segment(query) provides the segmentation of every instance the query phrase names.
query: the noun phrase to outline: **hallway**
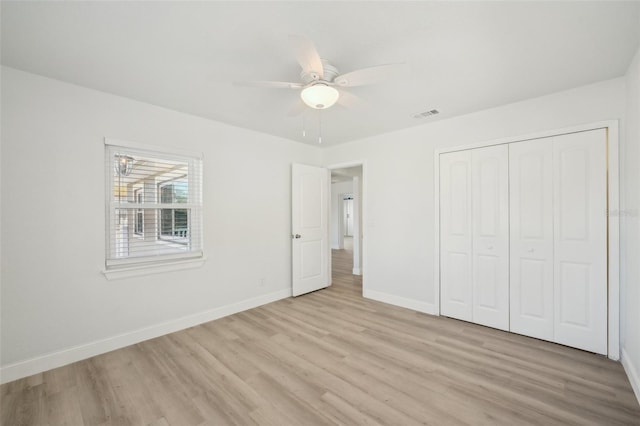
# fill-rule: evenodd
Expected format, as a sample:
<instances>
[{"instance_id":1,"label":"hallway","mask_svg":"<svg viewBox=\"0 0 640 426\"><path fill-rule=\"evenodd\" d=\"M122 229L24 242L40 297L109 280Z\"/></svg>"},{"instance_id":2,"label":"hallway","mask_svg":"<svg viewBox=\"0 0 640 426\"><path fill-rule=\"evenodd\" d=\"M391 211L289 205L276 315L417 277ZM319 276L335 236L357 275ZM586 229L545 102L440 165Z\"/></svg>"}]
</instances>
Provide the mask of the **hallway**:
<instances>
[{"instance_id":1,"label":"hallway","mask_svg":"<svg viewBox=\"0 0 640 426\"><path fill-rule=\"evenodd\" d=\"M344 249L332 249L332 286L337 287L340 291L344 291L350 295L362 296L362 276L352 275L353 261L353 241L352 237L344 237Z\"/></svg>"}]
</instances>

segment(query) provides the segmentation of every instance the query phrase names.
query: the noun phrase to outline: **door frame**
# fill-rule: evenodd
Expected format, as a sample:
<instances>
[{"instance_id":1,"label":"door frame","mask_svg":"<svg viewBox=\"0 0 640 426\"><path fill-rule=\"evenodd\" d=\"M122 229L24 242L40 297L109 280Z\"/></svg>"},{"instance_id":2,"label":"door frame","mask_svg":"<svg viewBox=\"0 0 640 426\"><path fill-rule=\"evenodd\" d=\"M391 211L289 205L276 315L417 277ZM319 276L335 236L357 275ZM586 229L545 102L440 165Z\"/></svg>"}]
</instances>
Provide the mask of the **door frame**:
<instances>
[{"instance_id":1,"label":"door frame","mask_svg":"<svg viewBox=\"0 0 640 426\"><path fill-rule=\"evenodd\" d=\"M339 163L326 166L329 171L337 169L347 168L361 166L362 168L362 183L361 181L362 190L359 194L360 200L361 212L362 219L359 225L360 237L361 241L360 250L362 254L362 261L360 267L362 279L362 293L365 294L367 288L366 284L367 270L367 259L368 251L367 236L365 231L367 220L367 209L366 205L367 197L367 160L354 160L347 162ZM331 249L329 244L329 260L331 260ZM331 224L331 211L330 213L329 221ZM333 272L330 269L330 274Z\"/></svg>"},{"instance_id":2,"label":"door frame","mask_svg":"<svg viewBox=\"0 0 640 426\"><path fill-rule=\"evenodd\" d=\"M615 360L620 360L620 293L619 289L620 263L620 249L619 242L620 232L619 215L610 213L619 211L619 120L607 120L574 126L481 142L445 148L438 148L434 150L434 209L435 217L434 250L434 315L440 316L440 184L439 180L440 172L440 154L476 148L505 144L586 131L600 129L607 129L607 180L608 210L607 214L608 234L607 238L608 270L608 358Z\"/></svg>"}]
</instances>

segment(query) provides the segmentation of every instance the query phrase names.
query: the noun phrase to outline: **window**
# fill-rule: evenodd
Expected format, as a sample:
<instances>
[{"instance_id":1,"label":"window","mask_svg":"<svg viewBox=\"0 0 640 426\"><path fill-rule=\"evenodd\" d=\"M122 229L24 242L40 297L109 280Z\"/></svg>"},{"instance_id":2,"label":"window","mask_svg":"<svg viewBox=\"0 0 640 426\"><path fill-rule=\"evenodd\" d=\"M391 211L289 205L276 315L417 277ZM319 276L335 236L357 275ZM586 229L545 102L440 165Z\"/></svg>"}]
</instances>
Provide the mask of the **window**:
<instances>
[{"instance_id":1,"label":"window","mask_svg":"<svg viewBox=\"0 0 640 426\"><path fill-rule=\"evenodd\" d=\"M202 243L201 156L143 148L133 144L106 140L108 206L107 211L107 246L106 271L145 266L155 266L185 260L202 258Z\"/></svg>"},{"instance_id":2,"label":"window","mask_svg":"<svg viewBox=\"0 0 640 426\"><path fill-rule=\"evenodd\" d=\"M188 226L188 211L185 209L160 209L160 238L178 242L185 243ZM158 185L161 203L166 204L178 203L186 198L188 191L188 183L182 177L175 180L163 182Z\"/></svg>"}]
</instances>

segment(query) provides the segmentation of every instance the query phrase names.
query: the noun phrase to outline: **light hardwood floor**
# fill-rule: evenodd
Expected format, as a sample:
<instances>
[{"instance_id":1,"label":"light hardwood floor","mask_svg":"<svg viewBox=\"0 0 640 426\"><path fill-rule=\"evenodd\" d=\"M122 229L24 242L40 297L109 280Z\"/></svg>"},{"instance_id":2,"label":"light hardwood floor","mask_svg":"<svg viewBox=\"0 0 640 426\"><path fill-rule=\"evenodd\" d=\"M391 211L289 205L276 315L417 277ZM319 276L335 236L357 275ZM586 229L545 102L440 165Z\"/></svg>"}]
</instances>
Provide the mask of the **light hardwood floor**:
<instances>
[{"instance_id":1,"label":"light hardwood floor","mask_svg":"<svg viewBox=\"0 0 640 426\"><path fill-rule=\"evenodd\" d=\"M597 355L442 317L433 317L361 298L361 279L350 274L350 253L342 249L333 253L334 275L333 287L294 299L287 299L1 386L1 425L232 425L425 425L469 425L640 424L640 409L620 364Z\"/></svg>"}]
</instances>

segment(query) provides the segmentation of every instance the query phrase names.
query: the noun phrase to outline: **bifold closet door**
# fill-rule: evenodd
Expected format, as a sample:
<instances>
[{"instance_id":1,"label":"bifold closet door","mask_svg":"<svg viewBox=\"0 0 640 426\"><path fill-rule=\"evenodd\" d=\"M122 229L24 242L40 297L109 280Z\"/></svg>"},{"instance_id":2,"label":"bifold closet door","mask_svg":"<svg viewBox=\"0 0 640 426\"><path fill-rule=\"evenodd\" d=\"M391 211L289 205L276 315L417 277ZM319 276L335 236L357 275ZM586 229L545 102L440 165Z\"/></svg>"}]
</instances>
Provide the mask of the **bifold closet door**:
<instances>
[{"instance_id":1,"label":"bifold closet door","mask_svg":"<svg viewBox=\"0 0 640 426\"><path fill-rule=\"evenodd\" d=\"M440 175L441 309L443 315L506 330L509 326L508 239L508 150L506 145L442 154L440 158Z\"/></svg>"},{"instance_id":2,"label":"bifold closet door","mask_svg":"<svg viewBox=\"0 0 640 426\"><path fill-rule=\"evenodd\" d=\"M602 354L607 354L607 210L606 131L602 129L509 144L510 186L510 331Z\"/></svg>"},{"instance_id":3,"label":"bifold closet door","mask_svg":"<svg viewBox=\"0 0 640 426\"><path fill-rule=\"evenodd\" d=\"M510 330L516 333L552 341L554 337L554 296L553 173L553 138L547 138L509 144L510 196Z\"/></svg>"},{"instance_id":4,"label":"bifold closet door","mask_svg":"<svg viewBox=\"0 0 640 426\"><path fill-rule=\"evenodd\" d=\"M554 137L554 189L553 193L554 211L554 330L555 342L607 355L607 174L606 163L607 159L606 130L601 129Z\"/></svg>"},{"instance_id":5,"label":"bifold closet door","mask_svg":"<svg viewBox=\"0 0 640 426\"><path fill-rule=\"evenodd\" d=\"M472 188L472 248L473 322L484 325L505 330L509 330L509 204L508 191L509 177L507 144L471 150Z\"/></svg>"},{"instance_id":6,"label":"bifold closet door","mask_svg":"<svg viewBox=\"0 0 640 426\"><path fill-rule=\"evenodd\" d=\"M472 279L472 232L471 209L472 204L471 165L471 150L440 154L440 236L441 248L440 252L441 272L440 282L441 306L442 315L464 320L471 321L473 316Z\"/></svg>"}]
</instances>

